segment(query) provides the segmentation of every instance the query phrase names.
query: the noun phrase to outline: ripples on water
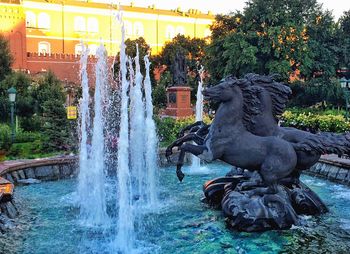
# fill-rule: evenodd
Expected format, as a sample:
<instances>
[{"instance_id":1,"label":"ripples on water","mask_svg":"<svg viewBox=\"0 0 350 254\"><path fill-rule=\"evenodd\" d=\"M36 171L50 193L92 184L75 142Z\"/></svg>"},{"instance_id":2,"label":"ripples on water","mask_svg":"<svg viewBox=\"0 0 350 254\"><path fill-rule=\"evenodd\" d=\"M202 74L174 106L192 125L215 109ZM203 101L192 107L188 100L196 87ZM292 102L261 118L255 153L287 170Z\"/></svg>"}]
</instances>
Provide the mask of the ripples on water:
<instances>
[{"instance_id":1,"label":"ripples on water","mask_svg":"<svg viewBox=\"0 0 350 254\"><path fill-rule=\"evenodd\" d=\"M199 201L202 197L202 184L206 181L218 176L224 175L230 168L223 164L209 164L202 174L187 175L182 183L178 183L174 167L161 169L161 194L162 206L158 214L150 214L145 211L140 224L136 225L143 232L137 239L142 239L131 253L169 253L173 254L194 253L301 253L349 253L350 243L350 188L308 176L302 176L303 181L311 188L318 193L331 210L328 214L315 218L307 216L302 217L303 226L294 227L290 230L259 233L240 233L227 230L221 212L210 209ZM117 253L113 249L113 242L116 231L115 220L108 229L90 228L80 224L77 219L79 212L75 205L77 197L76 192L76 180L63 180L55 182L46 182L36 185L17 187L15 194L17 203L21 210L18 227L6 235L0 235L0 253L42 254L69 253ZM113 195L110 196L108 213L113 214ZM113 193L115 182L111 181L107 185L108 192Z\"/></svg>"}]
</instances>

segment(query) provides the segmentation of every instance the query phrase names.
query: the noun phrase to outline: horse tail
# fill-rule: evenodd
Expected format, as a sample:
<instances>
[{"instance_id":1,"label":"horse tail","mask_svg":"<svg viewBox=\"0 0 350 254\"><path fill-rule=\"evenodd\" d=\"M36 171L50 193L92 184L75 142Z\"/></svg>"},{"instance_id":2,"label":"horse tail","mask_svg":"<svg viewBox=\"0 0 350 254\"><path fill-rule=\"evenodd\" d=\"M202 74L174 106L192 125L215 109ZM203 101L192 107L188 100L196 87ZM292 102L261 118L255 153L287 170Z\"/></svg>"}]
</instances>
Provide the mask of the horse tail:
<instances>
[{"instance_id":1,"label":"horse tail","mask_svg":"<svg viewBox=\"0 0 350 254\"><path fill-rule=\"evenodd\" d=\"M350 134L348 133L338 134L326 132L321 132L321 133L310 135L302 141L297 143L291 143L296 151L312 152L320 154L330 154L332 153L340 155L346 154L350 155Z\"/></svg>"}]
</instances>

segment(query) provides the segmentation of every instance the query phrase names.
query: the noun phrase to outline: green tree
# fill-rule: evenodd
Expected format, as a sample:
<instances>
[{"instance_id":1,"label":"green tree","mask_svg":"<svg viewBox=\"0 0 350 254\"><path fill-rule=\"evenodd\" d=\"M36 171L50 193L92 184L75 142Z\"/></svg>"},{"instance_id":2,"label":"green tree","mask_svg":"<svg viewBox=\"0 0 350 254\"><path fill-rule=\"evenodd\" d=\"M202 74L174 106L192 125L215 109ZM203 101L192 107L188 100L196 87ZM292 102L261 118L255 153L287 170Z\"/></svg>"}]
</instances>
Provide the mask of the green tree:
<instances>
[{"instance_id":1,"label":"green tree","mask_svg":"<svg viewBox=\"0 0 350 254\"><path fill-rule=\"evenodd\" d=\"M66 118L66 111L63 106L62 101L55 99L51 100L45 101L42 107L43 109L43 132L46 139L44 143L44 149L47 149L49 151L66 150L70 147L69 136L70 138L69 131L69 124Z\"/></svg>"},{"instance_id":2,"label":"green tree","mask_svg":"<svg viewBox=\"0 0 350 254\"><path fill-rule=\"evenodd\" d=\"M15 87L17 91L16 100L16 115L22 119L31 118L34 113L34 101L32 96L31 83L31 78L27 74L20 72L13 72L8 75L5 78L0 84L0 99L2 103L0 105L1 110L0 111L0 117L4 123L4 121L8 120L9 116L9 108L10 103L8 100L8 95L7 90L11 87Z\"/></svg>"},{"instance_id":3,"label":"green tree","mask_svg":"<svg viewBox=\"0 0 350 254\"><path fill-rule=\"evenodd\" d=\"M211 43L207 48L207 67L213 80L217 80L228 74L234 74L240 76L248 72L257 72L261 74L279 73L286 81L295 70L299 69L304 77L309 78L313 76L316 71L331 75L334 71L335 54L336 50L332 48L334 40L334 22L330 14L322 11L321 6L314 0L297 0L293 1L281 0L249 0L242 14L239 12L224 16L217 16L215 21L211 28L212 32ZM325 57L321 54L325 50Z\"/></svg>"},{"instance_id":4,"label":"green tree","mask_svg":"<svg viewBox=\"0 0 350 254\"><path fill-rule=\"evenodd\" d=\"M65 95L63 91L63 87L61 81L51 72L49 72L44 75L39 77L33 84L33 90L32 94L35 101L35 112L41 116L44 112L44 103L48 101L55 100L61 101L62 107L65 102Z\"/></svg>"},{"instance_id":5,"label":"green tree","mask_svg":"<svg viewBox=\"0 0 350 254\"><path fill-rule=\"evenodd\" d=\"M0 36L0 81L2 81L5 77L5 76L11 72L11 67L13 60L13 58L11 54L8 41L5 38L1 33Z\"/></svg>"},{"instance_id":6,"label":"green tree","mask_svg":"<svg viewBox=\"0 0 350 254\"><path fill-rule=\"evenodd\" d=\"M66 110L64 106L65 100L65 95L62 84L53 73L49 72L38 79L33 90L33 96L35 101L36 111L41 120L41 128L46 138L44 144L44 148L50 151L66 149L73 143L69 140L70 126L66 116Z\"/></svg>"},{"instance_id":7,"label":"green tree","mask_svg":"<svg viewBox=\"0 0 350 254\"><path fill-rule=\"evenodd\" d=\"M198 84L198 76L197 69L199 64L204 64L205 61L204 56L204 49L208 43L203 39L186 37L186 36L178 34L174 39L166 43L162 50L161 54L154 59L158 67L166 68L164 72L163 72L162 76L166 75L166 78L161 80L161 83L166 87L173 85L173 80L171 72L174 62L176 52L181 52L185 57L185 64L187 67L187 84L192 88L191 97L192 100L195 100L195 96Z\"/></svg>"},{"instance_id":8,"label":"green tree","mask_svg":"<svg viewBox=\"0 0 350 254\"><path fill-rule=\"evenodd\" d=\"M310 19L306 25L307 47L306 57L309 61L301 62L300 68L302 76L307 79L311 79L315 76L322 75L324 79L336 76L336 68L338 64L338 51L339 53L337 34L337 27L332 15L329 11L316 10L315 12L310 15Z\"/></svg>"},{"instance_id":9,"label":"green tree","mask_svg":"<svg viewBox=\"0 0 350 254\"><path fill-rule=\"evenodd\" d=\"M338 38L339 52L339 67L341 68L343 67L350 68L350 10L345 12L344 12L342 16L339 20L339 26L338 35L337 40Z\"/></svg>"},{"instance_id":10,"label":"green tree","mask_svg":"<svg viewBox=\"0 0 350 254\"><path fill-rule=\"evenodd\" d=\"M179 34L170 41L166 43L162 50L161 54L155 59L158 66L166 65L167 70L171 70L171 66L173 65L176 52L179 51L184 54L186 60L186 64L189 68L189 72L195 71L197 67L197 62L201 62L204 57L204 49L206 45L206 41L204 39L194 38L187 37Z\"/></svg>"},{"instance_id":11,"label":"green tree","mask_svg":"<svg viewBox=\"0 0 350 254\"><path fill-rule=\"evenodd\" d=\"M335 107L339 108L345 105L344 97L342 88L340 86L339 81L335 78L328 78L324 76L323 77L315 78L309 81L303 82L299 81L292 83L291 87L293 92L293 95L289 103L289 106L305 107L316 106L322 106L324 110L326 108Z\"/></svg>"},{"instance_id":12,"label":"green tree","mask_svg":"<svg viewBox=\"0 0 350 254\"><path fill-rule=\"evenodd\" d=\"M150 55L151 49L143 37L139 37L139 38L133 40L129 38L125 41L126 51L126 55L135 59L137 50L136 49L136 45L138 46L139 52L139 57L141 72L144 77L145 77L145 67L144 58L146 55ZM115 58L114 71L114 75L117 80L119 76L120 64L120 54L118 53ZM152 64L152 57L150 56L151 65L150 66L150 74L152 86L156 83L154 77L154 75L152 75L154 71L154 64Z\"/></svg>"}]
</instances>

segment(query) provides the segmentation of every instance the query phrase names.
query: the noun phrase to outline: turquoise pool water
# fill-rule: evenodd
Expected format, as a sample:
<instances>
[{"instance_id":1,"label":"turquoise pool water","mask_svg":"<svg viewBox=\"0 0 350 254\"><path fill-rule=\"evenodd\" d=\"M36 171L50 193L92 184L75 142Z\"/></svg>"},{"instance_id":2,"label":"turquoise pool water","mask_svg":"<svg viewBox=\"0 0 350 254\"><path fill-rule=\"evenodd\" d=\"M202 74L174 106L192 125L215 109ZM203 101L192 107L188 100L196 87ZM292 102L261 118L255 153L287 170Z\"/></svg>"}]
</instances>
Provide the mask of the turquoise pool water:
<instances>
[{"instance_id":1,"label":"turquoise pool water","mask_svg":"<svg viewBox=\"0 0 350 254\"><path fill-rule=\"evenodd\" d=\"M220 211L213 210L199 200L203 197L202 184L206 181L225 174L229 171L229 167L224 164L217 163L207 165L204 174L186 175L182 184L177 181L174 167L162 168L160 172L160 191L161 207L158 213L143 215L138 226L140 232L135 253L169 253L173 254L194 253L339 253L349 253L350 247L350 188L308 176L303 176L302 180L318 194L329 207L330 213L316 218L308 217L303 217L303 226L294 227L290 230L259 233L246 233L229 231L225 226L224 219ZM115 253L113 249L115 232L115 220L111 218L110 227L104 229L96 228L89 228L81 224L78 219L78 210L75 206L75 200L76 180L64 180L55 182L49 182L16 188L15 196L21 211L18 226L6 235L0 235L0 253L46 254L65 253ZM110 199L110 213L113 218L113 181L108 186L111 192Z\"/></svg>"}]
</instances>

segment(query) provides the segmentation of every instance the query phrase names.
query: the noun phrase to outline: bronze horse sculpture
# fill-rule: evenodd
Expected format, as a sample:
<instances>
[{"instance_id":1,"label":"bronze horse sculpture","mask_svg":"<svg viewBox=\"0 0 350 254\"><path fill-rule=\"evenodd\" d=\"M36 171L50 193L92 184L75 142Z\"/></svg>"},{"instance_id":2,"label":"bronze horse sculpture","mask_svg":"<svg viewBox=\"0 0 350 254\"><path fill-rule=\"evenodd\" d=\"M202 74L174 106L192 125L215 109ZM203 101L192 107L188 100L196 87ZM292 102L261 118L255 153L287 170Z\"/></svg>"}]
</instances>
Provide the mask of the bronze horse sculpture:
<instances>
[{"instance_id":1,"label":"bronze horse sculpture","mask_svg":"<svg viewBox=\"0 0 350 254\"><path fill-rule=\"evenodd\" d=\"M295 151L292 145L288 142L276 137L263 137L255 135L248 131L243 122L244 113L243 110L245 103L242 90L251 88L244 83L232 78L224 80L219 84L202 92L206 99L212 100L220 102L216 115L209 129L209 132L202 144L194 145L185 143L181 145L179 160L177 166L177 174L181 182L184 176L181 169L185 152L190 152L204 160L211 161L218 159L238 167L259 171L265 183L272 185L280 179L286 177L292 173L296 165L297 159Z\"/></svg>"},{"instance_id":2,"label":"bronze horse sculpture","mask_svg":"<svg viewBox=\"0 0 350 254\"><path fill-rule=\"evenodd\" d=\"M282 127L278 125L278 119L282 114L285 108L291 93L291 89L282 83L274 81L274 76L265 76L254 74L247 74L244 79L255 91L255 95L250 98L247 113L244 118L245 125L250 132L260 136L276 136L292 143L295 148L297 155L297 162L296 171L304 170L309 168L317 162L322 154L329 153L335 153L340 155L348 152L350 148L349 135L329 133L324 132L316 134L290 127Z\"/></svg>"},{"instance_id":3,"label":"bronze horse sculpture","mask_svg":"<svg viewBox=\"0 0 350 254\"><path fill-rule=\"evenodd\" d=\"M243 79L238 79L231 77L222 80L218 85L206 89L203 93L206 98L220 103L213 123L209 125L199 122L189 126L182 131L178 140L168 147L166 155L170 156L173 147L178 146L181 151L177 165L177 175L180 181L185 177L181 170L183 163L185 152L190 152L207 161L219 159L234 166L247 169L259 173L254 175L246 173L243 177L230 177L215 179L206 184L204 188L213 189L217 184L222 192L220 199L222 208L232 227L246 231L257 231L275 228L288 228L293 224L298 224L298 214L320 214L328 210L316 194L299 181L299 171L308 168L316 162L322 153L329 152L341 154L349 152L349 136L330 133L313 134L293 128L286 128L278 126L278 116L282 114L291 92L288 86L274 81L273 77L249 74ZM194 141L197 145L184 143L188 141ZM184 134L187 129L191 133Z\"/></svg>"}]
</instances>

